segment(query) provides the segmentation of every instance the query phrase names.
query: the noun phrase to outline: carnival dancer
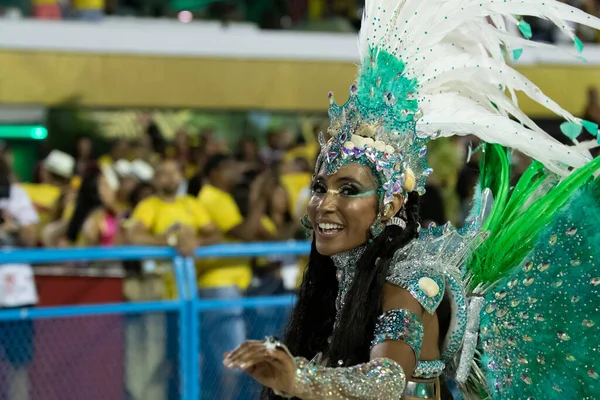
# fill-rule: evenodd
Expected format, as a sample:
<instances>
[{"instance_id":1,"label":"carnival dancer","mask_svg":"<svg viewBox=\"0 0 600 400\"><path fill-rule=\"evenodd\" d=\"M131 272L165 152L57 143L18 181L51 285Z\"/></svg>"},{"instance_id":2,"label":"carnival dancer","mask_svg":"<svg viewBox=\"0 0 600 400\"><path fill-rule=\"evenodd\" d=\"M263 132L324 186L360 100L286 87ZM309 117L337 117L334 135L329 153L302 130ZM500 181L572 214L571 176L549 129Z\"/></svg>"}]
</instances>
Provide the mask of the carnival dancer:
<instances>
[{"instance_id":1,"label":"carnival dancer","mask_svg":"<svg viewBox=\"0 0 600 400\"><path fill-rule=\"evenodd\" d=\"M565 22L570 21L600 29L600 20L556 0L367 0L360 38L361 64L347 104L337 106L330 93L330 126L321 143L305 225L313 230L310 260L283 344L273 338L246 342L224 357L225 366L244 370L267 387L264 398L293 397L303 399L431 399L450 398L443 386L444 374L455 377L467 398L522 399L600 399L598 347L600 342L598 225L600 217L598 181L594 180L600 161L590 161L588 144L574 140L584 129L597 136L599 126L572 116L506 63L505 57L518 58L527 47L549 47L509 34L505 24L516 24L526 38L531 35L528 24L512 14L547 17L573 39L577 52L583 47ZM473 134L490 144L483 147L482 175L470 224L459 232L449 226L427 229L419 228L418 199L432 170L426 164L426 143L435 137ZM561 129L574 143L564 146L535 125L517 106L515 92L519 90L565 119ZM510 154L506 148L517 149L536 160L513 189L509 187Z\"/></svg>"}]
</instances>

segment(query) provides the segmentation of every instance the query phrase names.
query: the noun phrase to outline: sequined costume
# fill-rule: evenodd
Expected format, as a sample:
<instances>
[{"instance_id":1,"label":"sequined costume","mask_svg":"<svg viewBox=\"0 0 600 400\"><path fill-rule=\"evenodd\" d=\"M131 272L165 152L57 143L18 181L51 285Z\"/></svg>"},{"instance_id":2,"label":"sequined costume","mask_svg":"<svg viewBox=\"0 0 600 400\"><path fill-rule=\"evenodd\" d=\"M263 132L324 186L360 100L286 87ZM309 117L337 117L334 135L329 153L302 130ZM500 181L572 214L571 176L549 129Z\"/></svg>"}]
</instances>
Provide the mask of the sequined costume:
<instances>
[{"instance_id":1,"label":"sequined costume","mask_svg":"<svg viewBox=\"0 0 600 400\"><path fill-rule=\"evenodd\" d=\"M600 20L557 0L367 0L359 42L361 58L358 76L345 105L337 106L331 93L329 137L320 136L321 152L315 169L331 175L348 163L358 162L370 168L378 183L379 213L370 230L374 238L386 228L380 220L394 198L414 191L423 194L427 177L433 172L426 162L427 142L440 136L475 135L488 144L483 149L481 178L472 215L466 228L457 231L449 225L420 230L419 237L397 251L391 262L386 282L407 290L428 314L433 314L444 299L449 301L453 314L437 360L420 360L424 329L418 317L405 309L388 310L379 317L372 338L372 346L388 340L406 342L412 349L417 363L414 371L405 371L392 359L377 358L356 366L325 367L319 356L310 361L298 357L293 395L305 399L360 399L439 398L439 377L443 374L457 379L466 398L492 398L497 399L600 398L599 367L600 316L599 309L600 253L596 248L600 218L600 190L597 176L600 161L590 161L590 143L579 143L576 139L583 129L597 137L598 125L572 116L506 63L508 59L518 59L526 48L549 46L528 41L532 31L525 21L513 15L531 15L549 19L574 41L575 49L581 53L583 46L567 25L566 20L600 29ZM517 106L515 91L520 91L567 120L560 127L573 146L563 145L535 125ZM338 273L339 292L336 304L339 317L364 246L332 257ZM510 154L508 148L519 150L536 160L514 188L510 188ZM516 24L524 37L509 34L507 24Z\"/></svg>"},{"instance_id":2,"label":"sequined costume","mask_svg":"<svg viewBox=\"0 0 600 400\"><path fill-rule=\"evenodd\" d=\"M478 295L479 304L469 316L473 321L463 345L463 359L456 374L466 394L476 399L484 386L494 399L600 399L600 383L598 379L600 340L600 274L598 241L600 216L600 181L594 178L600 165L599 158L562 179L544 169L540 163L534 162L511 192L507 178L490 182L490 176L508 176L505 166L509 154L501 147L488 145L483 159L484 173L482 177L497 195L493 210L483 226L489 236L473 254L467 264L468 290ZM470 372L469 363L472 358L476 361ZM481 335L477 343L477 329Z\"/></svg>"}]
</instances>

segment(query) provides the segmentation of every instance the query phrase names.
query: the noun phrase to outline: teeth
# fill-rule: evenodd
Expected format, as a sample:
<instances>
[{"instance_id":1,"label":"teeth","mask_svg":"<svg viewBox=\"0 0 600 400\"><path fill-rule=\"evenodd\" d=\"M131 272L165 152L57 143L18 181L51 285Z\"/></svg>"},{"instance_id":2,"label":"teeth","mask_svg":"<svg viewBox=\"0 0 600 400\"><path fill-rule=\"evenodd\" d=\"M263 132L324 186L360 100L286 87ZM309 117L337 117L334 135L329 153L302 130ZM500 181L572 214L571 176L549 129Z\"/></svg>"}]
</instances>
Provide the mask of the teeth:
<instances>
[{"instance_id":1,"label":"teeth","mask_svg":"<svg viewBox=\"0 0 600 400\"><path fill-rule=\"evenodd\" d=\"M335 224L325 223L319 223L318 225L320 229L324 230L343 229L343 226Z\"/></svg>"}]
</instances>

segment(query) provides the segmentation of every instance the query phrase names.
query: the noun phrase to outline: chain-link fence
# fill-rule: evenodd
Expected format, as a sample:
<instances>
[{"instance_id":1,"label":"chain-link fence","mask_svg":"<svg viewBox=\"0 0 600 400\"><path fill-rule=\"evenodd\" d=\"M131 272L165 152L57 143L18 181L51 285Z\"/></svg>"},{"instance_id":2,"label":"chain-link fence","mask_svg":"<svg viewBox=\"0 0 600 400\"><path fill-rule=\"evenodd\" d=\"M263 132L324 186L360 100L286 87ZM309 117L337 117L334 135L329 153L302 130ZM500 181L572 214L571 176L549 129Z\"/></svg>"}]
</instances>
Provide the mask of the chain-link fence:
<instances>
[{"instance_id":1,"label":"chain-link fence","mask_svg":"<svg viewBox=\"0 0 600 400\"><path fill-rule=\"evenodd\" d=\"M292 303L289 298L282 298L279 304L252 305L248 306L247 301L239 301L228 308L206 309L199 311L200 331L200 399L205 400L217 399L222 400L256 400L260 398L261 386L246 374L238 370L231 370L223 367L223 355L226 351L230 351L247 339L262 340L267 336L282 336L283 332L291 311Z\"/></svg>"},{"instance_id":2,"label":"chain-link fence","mask_svg":"<svg viewBox=\"0 0 600 400\"><path fill-rule=\"evenodd\" d=\"M101 400L114 399L137 400L173 400L182 398L180 359L180 316L178 311L133 313L119 315L99 315L36 319L0 320L0 400ZM261 387L246 374L222 367L223 353L233 349L246 339L263 339L268 335L281 336L291 311L292 297L283 297L277 303L261 306L242 299L228 307L221 304L213 310L209 301L200 299L197 303L209 309L199 309L198 361L201 377L200 400L259 400Z\"/></svg>"},{"instance_id":3,"label":"chain-link fence","mask_svg":"<svg viewBox=\"0 0 600 400\"><path fill-rule=\"evenodd\" d=\"M265 335L281 336L295 300L291 295L272 297L244 297L238 289L228 288L196 289L194 259L177 257L172 248L112 248L109 253L104 249L32 250L4 253L2 262L62 262L81 259L92 260L114 259L131 260L146 258L159 259L172 258L179 297L175 300L167 301L90 305L80 306L0 309L0 400L251 400L259 398L261 387L245 374L223 368L223 353L233 349L245 339L264 339ZM198 249L196 257L232 257L242 255L255 256L269 254L305 254L309 248L306 243L285 243L212 246Z\"/></svg>"},{"instance_id":4,"label":"chain-link fence","mask_svg":"<svg viewBox=\"0 0 600 400\"><path fill-rule=\"evenodd\" d=\"M40 319L0 320L0 400L83 400L132 399L147 400L179 399L182 395L179 380L179 316L177 312L163 312L137 313L121 315L101 315Z\"/></svg>"}]
</instances>

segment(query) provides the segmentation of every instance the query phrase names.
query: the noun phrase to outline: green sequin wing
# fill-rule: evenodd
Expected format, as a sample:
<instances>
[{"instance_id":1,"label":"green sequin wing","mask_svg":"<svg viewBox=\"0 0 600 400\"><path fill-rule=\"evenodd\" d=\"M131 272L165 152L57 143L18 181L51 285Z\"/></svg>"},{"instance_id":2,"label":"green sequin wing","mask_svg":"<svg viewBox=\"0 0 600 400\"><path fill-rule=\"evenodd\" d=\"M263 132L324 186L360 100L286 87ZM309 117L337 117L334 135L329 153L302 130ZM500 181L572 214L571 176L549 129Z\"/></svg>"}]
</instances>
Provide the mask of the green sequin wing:
<instances>
[{"instance_id":1,"label":"green sequin wing","mask_svg":"<svg viewBox=\"0 0 600 400\"><path fill-rule=\"evenodd\" d=\"M533 249L519 266L514 268L488 292L481 316L481 343L483 347L482 362L494 399L595 399L600 392L598 373L600 369L600 314L598 310L600 303L600 251L599 244L600 200L597 183L593 183L575 194L569 203L556 214L552 222L539 236Z\"/></svg>"}]
</instances>

